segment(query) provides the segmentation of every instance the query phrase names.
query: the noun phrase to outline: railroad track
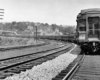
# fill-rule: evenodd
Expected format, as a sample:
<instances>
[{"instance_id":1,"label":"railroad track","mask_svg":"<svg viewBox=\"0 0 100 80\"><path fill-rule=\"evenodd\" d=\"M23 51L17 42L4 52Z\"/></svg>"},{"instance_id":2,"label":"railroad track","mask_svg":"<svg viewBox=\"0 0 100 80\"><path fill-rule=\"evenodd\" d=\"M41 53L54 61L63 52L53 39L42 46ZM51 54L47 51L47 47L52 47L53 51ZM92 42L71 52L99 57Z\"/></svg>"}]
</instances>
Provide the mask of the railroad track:
<instances>
[{"instance_id":1,"label":"railroad track","mask_svg":"<svg viewBox=\"0 0 100 80\"><path fill-rule=\"evenodd\" d=\"M61 47L50 50L48 50L32 54L33 53L30 54L17 57L10 58L6 59L0 60L0 79L3 79L7 77L8 76L10 76L16 73L20 73L22 71L26 71L24 70L29 69L36 65L41 64L41 63L50 59L54 59L52 58L59 56L61 54L65 53L65 52L70 50L73 46L74 45L69 46L63 45L65 46L61 46Z\"/></svg>"},{"instance_id":2,"label":"railroad track","mask_svg":"<svg viewBox=\"0 0 100 80\"><path fill-rule=\"evenodd\" d=\"M81 64L80 66L75 72L72 76L70 80L100 80L100 56L98 55L86 55L86 56L84 60Z\"/></svg>"},{"instance_id":3,"label":"railroad track","mask_svg":"<svg viewBox=\"0 0 100 80\"><path fill-rule=\"evenodd\" d=\"M9 46L5 47L7 46L3 47L0 47L0 51L2 51L12 50L21 49L34 47L37 47L47 45L49 45L51 43L48 41L43 42L45 43L33 45L29 45L17 46Z\"/></svg>"},{"instance_id":4,"label":"railroad track","mask_svg":"<svg viewBox=\"0 0 100 80\"><path fill-rule=\"evenodd\" d=\"M54 78L51 80L100 80L100 55L88 55L82 54L78 56L65 70L61 71L61 73L60 73Z\"/></svg>"},{"instance_id":5,"label":"railroad track","mask_svg":"<svg viewBox=\"0 0 100 80\"><path fill-rule=\"evenodd\" d=\"M84 53L83 55L78 55L78 57L71 63L69 65L66 69L62 71L54 78L51 80L70 80L70 79L76 70L77 70L84 59L85 57ZM82 53L82 52L81 51L81 53Z\"/></svg>"},{"instance_id":6,"label":"railroad track","mask_svg":"<svg viewBox=\"0 0 100 80\"><path fill-rule=\"evenodd\" d=\"M85 55L81 55L83 56L79 56L80 58L77 62L77 58L74 62L75 62L75 64L73 62L69 67L70 67L74 64L74 66L71 68L67 74L62 80L71 80L73 76L79 68L80 67L82 63L85 58Z\"/></svg>"}]
</instances>

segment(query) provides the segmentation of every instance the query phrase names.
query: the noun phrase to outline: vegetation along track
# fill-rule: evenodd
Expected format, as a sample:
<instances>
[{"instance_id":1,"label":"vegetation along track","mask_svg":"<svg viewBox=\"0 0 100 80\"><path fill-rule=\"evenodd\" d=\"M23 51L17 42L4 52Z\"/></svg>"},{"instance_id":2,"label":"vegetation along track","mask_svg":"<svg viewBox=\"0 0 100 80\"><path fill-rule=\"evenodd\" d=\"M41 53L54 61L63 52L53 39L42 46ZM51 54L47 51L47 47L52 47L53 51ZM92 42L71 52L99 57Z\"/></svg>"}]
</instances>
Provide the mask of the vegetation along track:
<instances>
[{"instance_id":1,"label":"vegetation along track","mask_svg":"<svg viewBox=\"0 0 100 80\"><path fill-rule=\"evenodd\" d=\"M26 71L24 70L29 69L38 64L42 64L41 63L46 61L50 59L54 59L52 58L59 56L61 54L65 53L65 52L70 50L73 46L73 45L68 46L64 45L65 46L61 46L61 47L50 50L48 50L36 53L32 54L30 54L18 57L12 58L7 59L3 60L0 61L0 79L3 79L7 77L8 76L10 76L16 73L20 73L22 71Z\"/></svg>"}]
</instances>

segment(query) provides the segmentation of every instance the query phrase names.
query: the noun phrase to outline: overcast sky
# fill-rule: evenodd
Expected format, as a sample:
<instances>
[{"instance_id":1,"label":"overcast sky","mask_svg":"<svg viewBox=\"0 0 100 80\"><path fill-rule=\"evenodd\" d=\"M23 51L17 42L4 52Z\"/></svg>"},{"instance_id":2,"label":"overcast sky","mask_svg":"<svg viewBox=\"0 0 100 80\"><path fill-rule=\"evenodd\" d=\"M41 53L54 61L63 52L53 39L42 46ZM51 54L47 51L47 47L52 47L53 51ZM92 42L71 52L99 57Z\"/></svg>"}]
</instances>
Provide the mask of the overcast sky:
<instances>
[{"instance_id":1,"label":"overcast sky","mask_svg":"<svg viewBox=\"0 0 100 80\"><path fill-rule=\"evenodd\" d=\"M38 22L42 23L55 24L53 23L60 25L76 25L76 17L78 13L79 13L81 9L94 8L100 8L100 0L0 0L0 8L4 9L4 15L3 20L0 20L1 22L5 22L20 21L27 21Z\"/></svg>"}]
</instances>

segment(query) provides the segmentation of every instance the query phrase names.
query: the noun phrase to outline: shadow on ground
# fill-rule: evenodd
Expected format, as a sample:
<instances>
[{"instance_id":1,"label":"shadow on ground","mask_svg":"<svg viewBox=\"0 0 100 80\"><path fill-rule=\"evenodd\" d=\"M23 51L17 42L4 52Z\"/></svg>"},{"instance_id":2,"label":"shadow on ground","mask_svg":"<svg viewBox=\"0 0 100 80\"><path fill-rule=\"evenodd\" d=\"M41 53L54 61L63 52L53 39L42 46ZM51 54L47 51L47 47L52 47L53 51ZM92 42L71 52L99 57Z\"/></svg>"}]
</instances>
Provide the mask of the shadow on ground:
<instances>
[{"instance_id":1,"label":"shadow on ground","mask_svg":"<svg viewBox=\"0 0 100 80\"><path fill-rule=\"evenodd\" d=\"M98 49L98 50L94 52L91 50L81 49L84 54L89 55L100 55L100 49Z\"/></svg>"}]
</instances>

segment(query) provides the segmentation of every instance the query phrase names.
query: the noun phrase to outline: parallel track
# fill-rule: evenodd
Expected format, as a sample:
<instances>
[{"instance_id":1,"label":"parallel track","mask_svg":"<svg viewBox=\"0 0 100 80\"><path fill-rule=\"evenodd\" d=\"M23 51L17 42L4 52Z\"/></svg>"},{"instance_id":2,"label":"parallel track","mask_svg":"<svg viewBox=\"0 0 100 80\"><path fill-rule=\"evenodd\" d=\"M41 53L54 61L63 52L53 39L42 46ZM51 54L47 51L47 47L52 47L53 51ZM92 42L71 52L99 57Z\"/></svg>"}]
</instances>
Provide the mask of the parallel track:
<instances>
[{"instance_id":1,"label":"parallel track","mask_svg":"<svg viewBox=\"0 0 100 80\"><path fill-rule=\"evenodd\" d=\"M51 59L55 57L59 54L59 55L71 49L73 46L68 47L67 45L67 47L63 46L55 49L44 51L38 53L25 55L23 56L12 58L7 59L3 60L0 61L0 79L2 79L8 76L10 76L14 74L15 73L19 73L19 72L30 68L34 65L31 63L34 63L35 64L36 62L36 65L41 63L42 62L46 61L47 59ZM38 62L39 61L41 62Z\"/></svg>"},{"instance_id":2,"label":"parallel track","mask_svg":"<svg viewBox=\"0 0 100 80\"><path fill-rule=\"evenodd\" d=\"M45 43L33 45L28 45L18 46L14 46L4 47L0 47L0 51L2 51L12 50L21 49L34 47L37 47L47 45L51 43L48 41L43 42Z\"/></svg>"}]
</instances>

